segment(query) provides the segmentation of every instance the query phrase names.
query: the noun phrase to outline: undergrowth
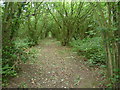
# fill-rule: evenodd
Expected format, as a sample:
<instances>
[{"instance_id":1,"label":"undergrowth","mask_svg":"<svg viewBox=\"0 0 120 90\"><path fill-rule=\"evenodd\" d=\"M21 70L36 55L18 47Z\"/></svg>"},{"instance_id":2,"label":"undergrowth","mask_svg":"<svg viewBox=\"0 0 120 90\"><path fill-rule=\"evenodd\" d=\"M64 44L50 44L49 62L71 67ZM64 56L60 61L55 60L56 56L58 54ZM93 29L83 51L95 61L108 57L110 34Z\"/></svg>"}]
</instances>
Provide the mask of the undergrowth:
<instances>
[{"instance_id":1,"label":"undergrowth","mask_svg":"<svg viewBox=\"0 0 120 90\"><path fill-rule=\"evenodd\" d=\"M79 55L84 56L86 57L90 65L94 65L92 64L96 65L94 64L100 65L105 64L105 52L103 48L102 42L102 38L98 37L93 37L95 38L86 38L82 40L75 40L70 43L70 46L74 47L73 48L73 50L77 51Z\"/></svg>"},{"instance_id":2,"label":"undergrowth","mask_svg":"<svg viewBox=\"0 0 120 90\"><path fill-rule=\"evenodd\" d=\"M106 53L105 55L105 51L103 47L102 38L100 37L95 37L93 38L86 38L82 40L75 40L71 42L70 41L70 46L72 46L74 51L78 51L77 52L80 56L84 56L87 60L86 61L87 65L91 66L95 66L96 65L101 66L99 67L105 69L107 67L105 57ZM108 77L105 72L101 74L103 79L104 78L105 78L108 80L104 82L104 81L105 80L101 81L101 84L105 83L105 82L110 81L105 85L103 86L108 87L116 87L114 86L117 81L117 84L120 83L120 81L117 79L120 78L120 70L115 69L112 77L107 78ZM101 72L102 71L98 72L101 73Z\"/></svg>"},{"instance_id":3,"label":"undergrowth","mask_svg":"<svg viewBox=\"0 0 120 90\"><path fill-rule=\"evenodd\" d=\"M34 58L32 59L36 58L34 56L35 51L33 50L29 50L30 47L29 44L26 39L18 39L12 43L15 44L11 46L13 47L3 46L2 53L2 73L1 71L2 77L2 85L3 87L8 85L9 78L12 77L16 76L19 71L21 71L18 69L20 69L19 65L22 63L24 63L28 60Z\"/></svg>"}]
</instances>

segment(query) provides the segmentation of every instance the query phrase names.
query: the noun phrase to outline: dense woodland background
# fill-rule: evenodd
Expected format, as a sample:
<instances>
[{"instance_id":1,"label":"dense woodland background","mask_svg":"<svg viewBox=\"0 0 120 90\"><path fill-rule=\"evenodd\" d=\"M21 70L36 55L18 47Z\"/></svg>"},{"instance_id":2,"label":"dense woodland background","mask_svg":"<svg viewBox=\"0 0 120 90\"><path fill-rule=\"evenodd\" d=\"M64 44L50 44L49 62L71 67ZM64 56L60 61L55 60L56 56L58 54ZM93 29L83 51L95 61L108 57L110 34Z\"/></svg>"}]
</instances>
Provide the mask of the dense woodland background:
<instances>
[{"instance_id":1,"label":"dense woodland background","mask_svg":"<svg viewBox=\"0 0 120 90\"><path fill-rule=\"evenodd\" d=\"M0 11L2 14L2 73L3 79L2 79L4 83L7 82L7 78L11 76L15 76L15 74L19 71L18 66L21 61L24 62L30 58L31 54L26 52L26 49L36 45L43 39L49 37L55 38L62 43L61 44L61 45L66 46L70 46L75 50L77 51L79 55L84 56L87 58L90 65L97 65L106 67L107 70L108 68L108 76L110 79L110 83L109 87L115 87L119 86L120 81L120 2L104 2L100 3L96 2L4 2L4 3L0 5Z\"/></svg>"}]
</instances>

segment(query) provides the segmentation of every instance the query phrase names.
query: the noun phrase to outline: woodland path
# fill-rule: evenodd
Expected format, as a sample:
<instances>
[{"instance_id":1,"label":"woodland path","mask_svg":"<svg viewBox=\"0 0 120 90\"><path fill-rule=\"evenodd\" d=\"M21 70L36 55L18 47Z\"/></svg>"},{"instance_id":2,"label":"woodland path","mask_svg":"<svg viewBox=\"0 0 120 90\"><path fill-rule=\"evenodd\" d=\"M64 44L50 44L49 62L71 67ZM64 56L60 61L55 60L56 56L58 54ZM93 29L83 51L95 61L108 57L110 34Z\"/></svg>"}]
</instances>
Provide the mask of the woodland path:
<instances>
[{"instance_id":1,"label":"woodland path","mask_svg":"<svg viewBox=\"0 0 120 90\"><path fill-rule=\"evenodd\" d=\"M21 72L15 77L10 80L10 85L7 87L14 87L39 88L93 88L98 87L99 83L96 77L97 77L97 72L100 70L96 69L90 69L83 63L85 62L82 57L79 56L68 47L61 46L59 41L57 41L53 39L45 39L37 46L33 47L34 49L38 51L37 56L37 57L34 61L32 60L28 62L25 64L21 65Z\"/></svg>"}]
</instances>

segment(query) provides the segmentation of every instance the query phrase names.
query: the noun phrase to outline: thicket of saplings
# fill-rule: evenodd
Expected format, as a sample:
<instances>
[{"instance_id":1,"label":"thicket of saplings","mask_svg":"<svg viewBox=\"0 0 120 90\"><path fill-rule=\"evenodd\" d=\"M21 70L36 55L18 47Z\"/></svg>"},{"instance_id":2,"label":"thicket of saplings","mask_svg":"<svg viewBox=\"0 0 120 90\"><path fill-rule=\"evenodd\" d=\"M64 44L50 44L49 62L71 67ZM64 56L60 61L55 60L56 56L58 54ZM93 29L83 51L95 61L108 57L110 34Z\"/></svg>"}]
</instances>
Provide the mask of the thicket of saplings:
<instances>
[{"instance_id":1,"label":"thicket of saplings","mask_svg":"<svg viewBox=\"0 0 120 90\"><path fill-rule=\"evenodd\" d=\"M19 63L24 62L25 62L30 59L33 53L33 51L29 52L26 50L40 43L41 40L48 37L50 31L50 34L51 32L53 38L55 38L60 41L62 46L70 46L76 51L77 51L80 56L85 56L86 59L90 66L98 65L99 66L104 66L104 68L108 69L108 73L110 77L111 84L109 84L109 87L115 87L119 86L118 83L120 83L119 78L120 80L120 2L106 2L100 3L90 2L92 3L84 2L36 2L38 3L32 2L4 2L0 7L2 15L2 32L3 38L2 47L3 45L2 54L2 67L3 85L5 85L7 81L8 77L15 76L16 76L18 71L19 71Z\"/></svg>"}]
</instances>

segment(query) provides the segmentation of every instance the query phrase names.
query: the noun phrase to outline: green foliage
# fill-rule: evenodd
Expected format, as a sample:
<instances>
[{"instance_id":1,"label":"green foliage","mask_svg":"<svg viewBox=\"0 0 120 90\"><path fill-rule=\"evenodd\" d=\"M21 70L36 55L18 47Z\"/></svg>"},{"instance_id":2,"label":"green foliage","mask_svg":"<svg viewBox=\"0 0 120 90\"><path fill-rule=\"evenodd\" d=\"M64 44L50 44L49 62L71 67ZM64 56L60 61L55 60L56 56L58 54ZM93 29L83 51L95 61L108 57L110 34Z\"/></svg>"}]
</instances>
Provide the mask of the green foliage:
<instances>
[{"instance_id":1,"label":"green foliage","mask_svg":"<svg viewBox=\"0 0 120 90\"><path fill-rule=\"evenodd\" d=\"M105 52L103 48L102 41L103 40L99 37L95 37L93 38L86 38L82 40L76 40L71 42L70 44L73 48L74 50L78 52L78 54L85 56L88 60L89 62L94 64L99 63L105 64Z\"/></svg>"},{"instance_id":2,"label":"green foliage","mask_svg":"<svg viewBox=\"0 0 120 90\"><path fill-rule=\"evenodd\" d=\"M8 78L12 76L16 76L19 69L19 64L22 62L26 62L28 60L29 54L29 53L25 51L28 47L28 43L27 43L23 40L17 40L15 41L14 42L14 48L13 46L11 47L7 46L3 46L2 55L2 73L1 73L3 77L3 83L5 83L7 79Z\"/></svg>"},{"instance_id":3,"label":"green foliage","mask_svg":"<svg viewBox=\"0 0 120 90\"><path fill-rule=\"evenodd\" d=\"M120 49L119 51L120 45L120 12L120 2L109 3L109 2L99 3L95 3L73 2L40 2L36 3L32 2L4 2L4 4L0 6L0 7L2 14L2 28L3 26L2 37L3 44L2 57L3 62L2 66L3 72L2 71L3 77L12 76L16 75L16 69L18 68L18 64L22 61L24 62L29 59L28 58L29 55L33 53L29 52L26 52L28 48L34 46L38 44L40 39L43 39L49 36L49 33L51 33L52 37L55 38L60 41L63 46L70 44L78 53L79 54L86 57L91 64L107 64L108 68L110 68L109 72L111 73L110 77L111 76L114 70L112 69L115 69L120 68L119 62L120 60ZM116 78L120 78L118 74L115 74L114 79ZM104 41L104 48L102 41ZM72 41L73 37L75 40ZM106 62L105 59L105 54L106 56ZM3 79L5 82L7 81ZM106 54L105 52L106 49Z\"/></svg>"},{"instance_id":4,"label":"green foliage","mask_svg":"<svg viewBox=\"0 0 120 90\"><path fill-rule=\"evenodd\" d=\"M120 69L115 69L114 68L113 73L114 71L113 76L109 77L109 79L110 83L106 85L109 87L116 87L116 84L120 84L120 79L119 81L120 75Z\"/></svg>"},{"instance_id":5,"label":"green foliage","mask_svg":"<svg viewBox=\"0 0 120 90\"><path fill-rule=\"evenodd\" d=\"M19 66L20 63L26 63L27 60L32 60L34 62L35 57L36 59L36 55L35 55L37 51L33 49L29 50L30 47L29 46L30 42L29 44L28 39L20 39L19 37L12 43L14 43L14 47L10 47L6 46L5 48L3 45L2 56L2 71L1 73L3 77L2 82L3 82L3 86L6 86L8 82L8 78L11 77L12 77L16 76L19 71L20 67Z\"/></svg>"},{"instance_id":6,"label":"green foliage","mask_svg":"<svg viewBox=\"0 0 120 90\"><path fill-rule=\"evenodd\" d=\"M16 65L17 66L19 62L20 64L20 60L21 60L25 62L27 58L27 54L23 51L20 49L13 48L15 49L6 48L10 50L10 52L8 51L3 51L3 53L2 62L3 60L2 65L3 73L2 71L3 76L7 77L8 76L10 75L11 77L15 71L14 71L16 67L17 69Z\"/></svg>"},{"instance_id":7,"label":"green foliage","mask_svg":"<svg viewBox=\"0 0 120 90\"><path fill-rule=\"evenodd\" d=\"M24 49L29 47L28 39L17 39L15 42L15 47L18 49Z\"/></svg>"}]
</instances>

